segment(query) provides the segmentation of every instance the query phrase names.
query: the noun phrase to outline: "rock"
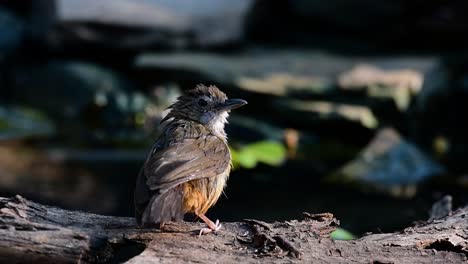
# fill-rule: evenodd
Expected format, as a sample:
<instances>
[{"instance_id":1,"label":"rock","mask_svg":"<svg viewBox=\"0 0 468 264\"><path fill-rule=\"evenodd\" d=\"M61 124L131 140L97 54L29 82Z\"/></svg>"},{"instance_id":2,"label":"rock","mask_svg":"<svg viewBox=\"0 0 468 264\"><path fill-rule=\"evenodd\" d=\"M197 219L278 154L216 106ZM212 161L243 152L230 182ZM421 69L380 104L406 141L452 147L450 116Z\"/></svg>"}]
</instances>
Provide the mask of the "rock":
<instances>
[{"instance_id":1,"label":"rock","mask_svg":"<svg viewBox=\"0 0 468 264\"><path fill-rule=\"evenodd\" d=\"M325 78L317 77L296 76L288 73L273 73L261 78L241 77L237 82L238 86L246 90L266 94L272 94L277 96L305 94L318 94L325 93L333 89L332 83Z\"/></svg>"},{"instance_id":2,"label":"rock","mask_svg":"<svg viewBox=\"0 0 468 264\"><path fill-rule=\"evenodd\" d=\"M414 145L401 137L396 130L389 128L383 128L377 132L376 136L370 142L361 152L358 157L344 165L332 178L355 182L391 191L395 191L399 187L412 186L428 179L433 176L442 174L445 170L442 166L432 160ZM414 194L411 190L410 196Z\"/></svg>"},{"instance_id":3,"label":"rock","mask_svg":"<svg viewBox=\"0 0 468 264\"><path fill-rule=\"evenodd\" d=\"M434 203L429 213L429 217L428 222L441 219L452 214L453 203L453 199L451 195L445 195L439 200Z\"/></svg>"},{"instance_id":4,"label":"rock","mask_svg":"<svg viewBox=\"0 0 468 264\"><path fill-rule=\"evenodd\" d=\"M146 48L166 46L173 48L184 48L192 46L206 47L230 44L241 42L243 35L243 20L251 5L254 0L244 0L232 2L221 2L213 0L202 0L197 2L157 0L139 0L135 1L125 0L104 0L100 1L84 0L61 0L58 10L59 22L65 26L65 34L74 34L75 41L82 41L100 43L107 43L112 46L118 46L122 48Z\"/></svg>"},{"instance_id":5,"label":"rock","mask_svg":"<svg viewBox=\"0 0 468 264\"><path fill-rule=\"evenodd\" d=\"M361 64L354 67L349 71L342 73L338 78L338 84L341 88L346 90L365 89L369 97L377 97L392 98L400 110L403 111L407 110L411 101L413 95L417 94L421 89L424 77L422 72L411 69L383 70L371 65Z\"/></svg>"},{"instance_id":6,"label":"rock","mask_svg":"<svg viewBox=\"0 0 468 264\"><path fill-rule=\"evenodd\" d=\"M337 90L335 86L336 80L340 73L349 71L357 64L367 64L373 67L397 69L408 68L416 72L424 72L436 63L431 57L414 59L410 57L390 58L352 58L315 51L296 49L275 50L271 49L249 49L244 51L229 55L195 52L184 52L173 54L156 54L146 53L136 58L136 67L145 69L152 68L164 69L169 71L190 72L197 73L196 77L201 78L224 85L237 87L250 92L269 95L298 97L328 94L335 92L343 92ZM421 81L421 78L411 76L409 79L413 82Z\"/></svg>"},{"instance_id":7,"label":"rock","mask_svg":"<svg viewBox=\"0 0 468 264\"><path fill-rule=\"evenodd\" d=\"M368 87L375 85L379 85L391 87L406 88L410 89L414 93L418 93L422 87L423 79L422 73L411 69L388 70L386 71L370 65L364 64L358 64L351 69L350 71L342 73L338 78L338 83L342 89L358 89Z\"/></svg>"},{"instance_id":8,"label":"rock","mask_svg":"<svg viewBox=\"0 0 468 264\"><path fill-rule=\"evenodd\" d=\"M359 106L347 104L342 104L323 101L288 100L283 99L275 101L275 105L279 105L283 109L287 109L285 114L290 115L290 119L299 119L303 122L306 122L322 120L345 120L351 122L356 122L369 129L375 129L378 125L378 121L370 109L364 106Z\"/></svg>"},{"instance_id":9,"label":"rock","mask_svg":"<svg viewBox=\"0 0 468 264\"><path fill-rule=\"evenodd\" d=\"M0 141L19 139L42 136L52 136L55 132L55 125L48 117L36 110L30 108L20 107L13 107L11 106L7 107L0 105Z\"/></svg>"},{"instance_id":10,"label":"rock","mask_svg":"<svg viewBox=\"0 0 468 264\"><path fill-rule=\"evenodd\" d=\"M45 64L42 64L18 67L12 77L14 86L10 92L12 98L22 103L37 107L56 116L61 116L64 118L75 118L86 105L95 101L97 105L102 105L108 102L107 94L122 92L126 89L127 84L111 70L95 65L87 63L64 61L51 61Z\"/></svg>"},{"instance_id":11,"label":"rock","mask_svg":"<svg viewBox=\"0 0 468 264\"><path fill-rule=\"evenodd\" d=\"M22 105L27 105L45 113L57 123L59 136L77 143L85 143L89 141L104 142L123 142L134 141L139 142L143 139L142 135L143 131L139 129L135 130L135 115L142 112L149 102L148 98L140 92L134 91L133 85L126 78L107 68L88 63L68 61L51 61L45 64L19 66L11 74L11 87L8 92L8 99Z\"/></svg>"},{"instance_id":12,"label":"rock","mask_svg":"<svg viewBox=\"0 0 468 264\"><path fill-rule=\"evenodd\" d=\"M135 62L137 67L143 69L156 68L174 71L184 70L200 74L204 79L227 86L235 86L256 93L280 96L291 95L314 94L328 92L329 86L334 80L336 74L351 67L353 63L338 56L334 56L323 53L300 50L287 50L251 49L239 53L226 55L195 52L187 52L172 54L144 54L138 57Z\"/></svg>"}]
</instances>

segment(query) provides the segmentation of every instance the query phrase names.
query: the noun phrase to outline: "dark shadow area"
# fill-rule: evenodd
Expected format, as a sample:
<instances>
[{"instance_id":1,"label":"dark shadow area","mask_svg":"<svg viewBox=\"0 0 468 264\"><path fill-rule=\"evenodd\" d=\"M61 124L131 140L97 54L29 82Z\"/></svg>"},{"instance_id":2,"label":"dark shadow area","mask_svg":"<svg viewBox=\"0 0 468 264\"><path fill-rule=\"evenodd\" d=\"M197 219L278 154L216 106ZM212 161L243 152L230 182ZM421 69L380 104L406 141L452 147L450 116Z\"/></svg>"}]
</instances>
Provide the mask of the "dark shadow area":
<instances>
[{"instance_id":1,"label":"dark shadow area","mask_svg":"<svg viewBox=\"0 0 468 264\"><path fill-rule=\"evenodd\" d=\"M109 261L108 263L123 263L136 256L140 254L145 250L146 246L143 244L137 243L133 241L125 241L124 243L114 244L112 244L113 256Z\"/></svg>"}]
</instances>

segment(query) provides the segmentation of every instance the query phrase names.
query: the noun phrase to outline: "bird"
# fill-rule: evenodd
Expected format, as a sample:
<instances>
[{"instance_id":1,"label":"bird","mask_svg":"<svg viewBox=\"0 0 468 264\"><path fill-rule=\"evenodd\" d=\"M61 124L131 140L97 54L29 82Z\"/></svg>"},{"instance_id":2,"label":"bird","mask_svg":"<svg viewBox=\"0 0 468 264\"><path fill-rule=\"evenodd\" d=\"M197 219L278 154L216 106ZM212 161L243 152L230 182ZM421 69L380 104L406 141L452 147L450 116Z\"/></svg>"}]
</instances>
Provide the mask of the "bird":
<instances>
[{"instance_id":1,"label":"bird","mask_svg":"<svg viewBox=\"0 0 468 264\"><path fill-rule=\"evenodd\" d=\"M248 103L242 99L228 99L225 93L213 85L208 86L200 84L193 89L187 91L168 107L170 111L162 120L163 131L153 145L138 175L134 192L135 214L138 226L155 226L161 229L166 222L183 220L185 214L193 213L208 226L200 230L200 235L218 231L221 227L219 220L211 221L205 214L217 201L222 193L228 179L231 169L231 156L224 128L231 110L236 109Z\"/></svg>"}]
</instances>

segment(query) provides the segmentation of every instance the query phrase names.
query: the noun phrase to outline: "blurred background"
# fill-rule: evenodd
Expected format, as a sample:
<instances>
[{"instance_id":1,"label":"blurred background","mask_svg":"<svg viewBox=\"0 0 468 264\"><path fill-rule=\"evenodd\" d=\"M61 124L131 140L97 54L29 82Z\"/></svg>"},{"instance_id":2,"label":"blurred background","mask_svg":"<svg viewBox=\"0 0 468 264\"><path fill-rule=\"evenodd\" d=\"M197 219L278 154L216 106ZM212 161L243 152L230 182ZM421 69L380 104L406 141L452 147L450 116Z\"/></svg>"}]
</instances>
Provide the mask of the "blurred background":
<instances>
[{"instance_id":1,"label":"blurred background","mask_svg":"<svg viewBox=\"0 0 468 264\"><path fill-rule=\"evenodd\" d=\"M332 212L341 222L342 227L357 235L367 232L386 232L400 229L418 220L426 220L432 204L446 194L452 195L454 208L468 203L468 129L465 125L468 111L468 10L466 1L444 1L366 0L297 0L293 1L257 0L218 1L214 0L185 1L181 0L13 0L0 2L0 196L22 195L29 199L66 208L119 216L133 216L133 186L144 159L159 131L163 111L183 91L201 83L218 85L230 98L244 98L250 104L233 112L227 128L235 166L224 196L208 214L214 219L232 221L253 218L269 221L300 218L302 212Z\"/></svg>"}]
</instances>

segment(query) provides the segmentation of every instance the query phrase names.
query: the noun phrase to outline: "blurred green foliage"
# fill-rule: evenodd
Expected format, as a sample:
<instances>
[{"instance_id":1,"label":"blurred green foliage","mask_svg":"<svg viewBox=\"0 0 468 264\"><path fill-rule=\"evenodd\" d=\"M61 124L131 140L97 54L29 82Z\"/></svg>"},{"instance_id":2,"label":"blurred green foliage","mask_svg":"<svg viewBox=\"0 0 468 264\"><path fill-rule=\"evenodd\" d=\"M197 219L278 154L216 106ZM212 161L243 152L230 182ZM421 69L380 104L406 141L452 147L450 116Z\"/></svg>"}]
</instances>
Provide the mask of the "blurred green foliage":
<instances>
[{"instance_id":1,"label":"blurred green foliage","mask_svg":"<svg viewBox=\"0 0 468 264\"><path fill-rule=\"evenodd\" d=\"M335 240L352 240L356 238L353 234L346 230L341 228L337 228L336 230L331 233L331 238Z\"/></svg>"},{"instance_id":2,"label":"blurred green foliage","mask_svg":"<svg viewBox=\"0 0 468 264\"><path fill-rule=\"evenodd\" d=\"M261 141L250 144L244 146L239 149L235 149L231 148L232 162L235 169L240 167L244 168L251 169L256 167L258 162L264 163L271 166L278 166L282 164L285 159L287 154L286 149L284 145L278 142L272 141Z\"/></svg>"}]
</instances>

